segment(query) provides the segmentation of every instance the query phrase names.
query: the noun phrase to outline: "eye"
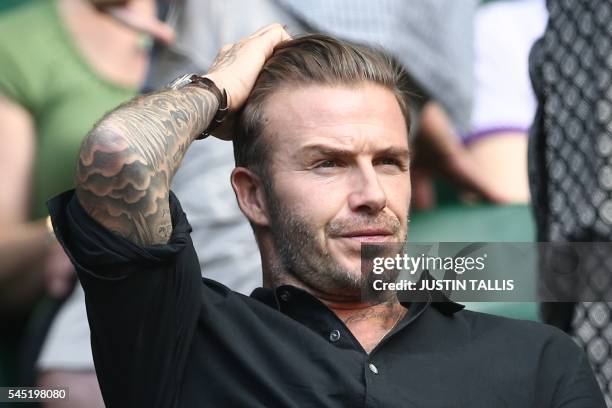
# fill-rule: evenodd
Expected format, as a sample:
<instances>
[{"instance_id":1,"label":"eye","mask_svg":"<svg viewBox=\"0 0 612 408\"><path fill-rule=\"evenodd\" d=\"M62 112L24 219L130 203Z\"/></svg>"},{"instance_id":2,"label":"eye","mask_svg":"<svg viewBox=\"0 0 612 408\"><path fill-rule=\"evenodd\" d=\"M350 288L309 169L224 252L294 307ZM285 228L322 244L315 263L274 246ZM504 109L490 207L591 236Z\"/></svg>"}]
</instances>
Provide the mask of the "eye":
<instances>
[{"instance_id":1,"label":"eye","mask_svg":"<svg viewBox=\"0 0 612 408\"><path fill-rule=\"evenodd\" d=\"M337 161L329 159L325 160L324 160L318 163L316 167L319 168L333 168L338 166L338 165Z\"/></svg>"},{"instance_id":2,"label":"eye","mask_svg":"<svg viewBox=\"0 0 612 408\"><path fill-rule=\"evenodd\" d=\"M397 158L393 157L382 157L374 163L376 164L374 165L390 166L394 166L393 167L402 171L406 170L407 166L403 161Z\"/></svg>"},{"instance_id":3,"label":"eye","mask_svg":"<svg viewBox=\"0 0 612 408\"><path fill-rule=\"evenodd\" d=\"M401 164L398 162L398 160L390 158L383 158L381 161L382 164L389 165L397 165Z\"/></svg>"},{"instance_id":4,"label":"eye","mask_svg":"<svg viewBox=\"0 0 612 408\"><path fill-rule=\"evenodd\" d=\"M386 165L392 165L400 167L402 166L402 163L398 160L397 159L388 157L389 158L382 158L379 160L379 164Z\"/></svg>"}]
</instances>

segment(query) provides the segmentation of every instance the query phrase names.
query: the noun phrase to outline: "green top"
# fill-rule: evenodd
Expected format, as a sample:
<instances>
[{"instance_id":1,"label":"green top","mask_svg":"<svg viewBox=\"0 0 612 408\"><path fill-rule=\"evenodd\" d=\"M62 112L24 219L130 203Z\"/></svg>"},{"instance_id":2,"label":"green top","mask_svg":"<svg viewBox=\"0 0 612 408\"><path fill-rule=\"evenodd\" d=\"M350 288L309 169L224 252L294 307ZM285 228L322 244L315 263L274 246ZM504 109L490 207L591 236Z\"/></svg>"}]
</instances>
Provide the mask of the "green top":
<instances>
[{"instance_id":1,"label":"green top","mask_svg":"<svg viewBox=\"0 0 612 408\"><path fill-rule=\"evenodd\" d=\"M78 150L84 137L98 119L108 111L137 94L135 90L113 83L101 77L83 57L69 32L65 29L58 13L56 2L52 0L36 0L0 16L0 92L29 111L34 119L36 128L37 146L33 177L31 218L38 218L47 215L46 200L56 194L73 187L74 183L74 172Z\"/></svg>"}]
</instances>

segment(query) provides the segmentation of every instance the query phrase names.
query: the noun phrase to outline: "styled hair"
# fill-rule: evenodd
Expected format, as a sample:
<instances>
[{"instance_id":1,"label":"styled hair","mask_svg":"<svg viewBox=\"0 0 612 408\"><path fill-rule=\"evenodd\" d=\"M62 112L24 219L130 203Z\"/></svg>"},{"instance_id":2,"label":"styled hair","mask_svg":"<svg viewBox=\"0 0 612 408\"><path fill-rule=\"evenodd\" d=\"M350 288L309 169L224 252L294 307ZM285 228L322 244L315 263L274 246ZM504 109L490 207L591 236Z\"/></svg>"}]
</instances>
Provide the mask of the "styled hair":
<instances>
[{"instance_id":1,"label":"styled hair","mask_svg":"<svg viewBox=\"0 0 612 408\"><path fill-rule=\"evenodd\" d=\"M267 145L264 133L263 112L266 98L284 86L323 85L337 86L342 85L353 86L368 81L386 87L394 93L406 122L407 129L410 129L409 97L413 82L397 61L381 51L370 47L354 44L324 35L318 34L303 36L284 42L277 46L272 56L266 61L238 118L235 131L237 136L233 138L235 162L236 166L246 167L260 174L267 171Z\"/></svg>"}]
</instances>

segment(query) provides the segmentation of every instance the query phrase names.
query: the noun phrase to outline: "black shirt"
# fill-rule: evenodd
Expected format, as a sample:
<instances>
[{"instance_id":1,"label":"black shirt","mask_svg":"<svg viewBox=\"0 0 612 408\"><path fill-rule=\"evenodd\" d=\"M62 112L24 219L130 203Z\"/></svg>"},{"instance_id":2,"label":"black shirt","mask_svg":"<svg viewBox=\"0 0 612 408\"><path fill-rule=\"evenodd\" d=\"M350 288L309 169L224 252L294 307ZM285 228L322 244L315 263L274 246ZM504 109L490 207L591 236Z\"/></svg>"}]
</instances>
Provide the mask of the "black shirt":
<instances>
[{"instance_id":1,"label":"black shirt","mask_svg":"<svg viewBox=\"0 0 612 408\"><path fill-rule=\"evenodd\" d=\"M213 281L201 278L198 260L190 238L190 227L177 199L171 194L171 209L174 231L168 245L142 247L112 234L89 216L71 191L52 199L49 206L58 239L74 263L85 291L95 367L107 407L380 407L473 408L526 407L603 408L605 404L583 353L563 332L543 324L507 319L463 310L453 302L407 303L408 313L371 353L367 354L340 319L321 302L304 291L291 286L255 290L249 298Z\"/></svg>"}]
</instances>

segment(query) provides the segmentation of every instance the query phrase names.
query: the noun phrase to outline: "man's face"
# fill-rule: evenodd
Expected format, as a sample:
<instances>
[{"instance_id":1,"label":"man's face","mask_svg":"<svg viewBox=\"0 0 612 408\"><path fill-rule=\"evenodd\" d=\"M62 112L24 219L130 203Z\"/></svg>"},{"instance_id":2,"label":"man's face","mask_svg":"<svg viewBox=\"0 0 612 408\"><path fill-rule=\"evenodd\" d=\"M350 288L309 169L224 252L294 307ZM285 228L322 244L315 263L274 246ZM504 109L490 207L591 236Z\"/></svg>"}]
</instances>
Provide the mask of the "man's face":
<instances>
[{"instance_id":1,"label":"man's face","mask_svg":"<svg viewBox=\"0 0 612 408\"><path fill-rule=\"evenodd\" d=\"M303 283L321 293L353 295L362 289L360 251L361 243L404 241L406 236L410 189L408 137L405 121L395 96L389 89L368 83L353 87L308 86L283 90L272 94L265 105L266 135L271 147L269 151L271 183L267 196L271 219L271 231L276 248L287 271Z\"/></svg>"}]
</instances>

